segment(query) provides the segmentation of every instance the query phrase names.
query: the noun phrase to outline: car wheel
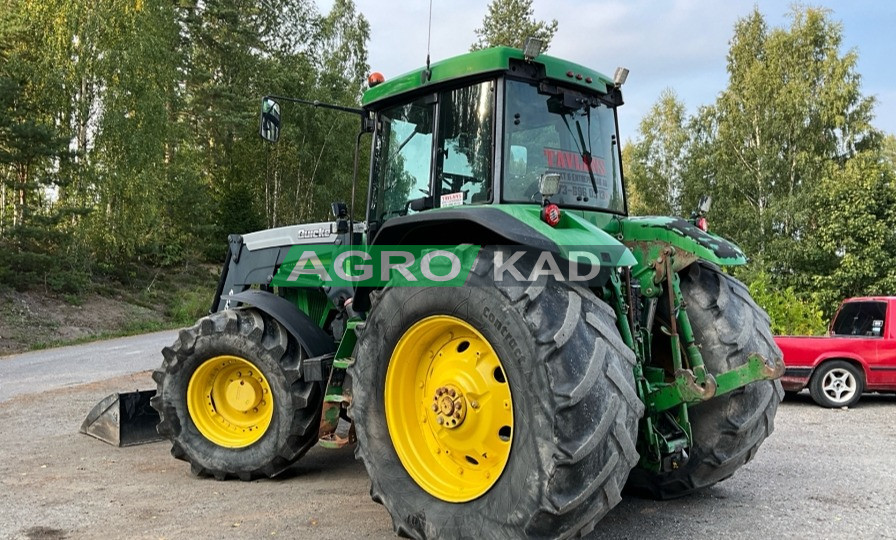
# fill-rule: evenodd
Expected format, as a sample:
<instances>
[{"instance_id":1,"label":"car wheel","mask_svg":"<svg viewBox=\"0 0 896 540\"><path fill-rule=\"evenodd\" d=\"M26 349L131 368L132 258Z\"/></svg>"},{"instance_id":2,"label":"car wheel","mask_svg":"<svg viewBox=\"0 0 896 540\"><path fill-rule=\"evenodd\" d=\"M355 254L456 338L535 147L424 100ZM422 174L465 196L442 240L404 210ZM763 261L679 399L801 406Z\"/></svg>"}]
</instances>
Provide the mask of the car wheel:
<instances>
[{"instance_id":1,"label":"car wheel","mask_svg":"<svg viewBox=\"0 0 896 540\"><path fill-rule=\"evenodd\" d=\"M813 399L818 405L831 408L852 406L858 401L864 389L864 380L862 372L852 364L843 360L828 361L817 368L810 383L810 392Z\"/></svg>"}]
</instances>

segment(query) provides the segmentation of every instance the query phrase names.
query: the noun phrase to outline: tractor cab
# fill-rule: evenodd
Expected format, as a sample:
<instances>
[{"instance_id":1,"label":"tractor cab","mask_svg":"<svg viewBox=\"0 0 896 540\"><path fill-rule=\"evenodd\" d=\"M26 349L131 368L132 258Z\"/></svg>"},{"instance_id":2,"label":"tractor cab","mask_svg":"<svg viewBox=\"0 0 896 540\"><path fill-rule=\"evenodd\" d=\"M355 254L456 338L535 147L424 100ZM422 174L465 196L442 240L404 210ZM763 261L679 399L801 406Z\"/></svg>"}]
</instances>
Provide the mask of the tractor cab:
<instances>
[{"instance_id":1,"label":"tractor cab","mask_svg":"<svg viewBox=\"0 0 896 540\"><path fill-rule=\"evenodd\" d=\"M546 205L549 201L561 208L621 214L626 214L618 138L616 107L622 104L619 84L598 73L571 63L546 56L529 57L521 50L502 47L480 51L443 61L374 86L364 94L363 105L374 117L373 152L367 221L372 234L387 221L427 210L500 204ZM540 182L545 175L550 175L554 182Z\"/></svg>"}]
</instances>

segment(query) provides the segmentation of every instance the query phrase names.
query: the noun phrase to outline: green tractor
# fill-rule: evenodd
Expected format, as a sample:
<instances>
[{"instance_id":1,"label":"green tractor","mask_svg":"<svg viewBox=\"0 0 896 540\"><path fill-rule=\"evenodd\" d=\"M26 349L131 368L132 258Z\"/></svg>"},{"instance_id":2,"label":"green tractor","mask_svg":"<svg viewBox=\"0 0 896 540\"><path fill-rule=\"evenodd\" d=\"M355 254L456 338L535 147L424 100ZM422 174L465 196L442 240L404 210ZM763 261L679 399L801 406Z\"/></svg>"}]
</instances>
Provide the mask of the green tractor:
<instances>
[{"instance_id":1,"label":"green tractor","mask_svg":"<svg viewBox=\"0 0 896 540\"><path fill-rule=\"evenodd\" d=\"M470 538L571 537L589 533L627 490L665 499L681 496L723 481L752 458L770 431L783 392L777 380L784 368L765 313L753 302L745 286L719 269L747 262L739 247L706 231L704 202L690 219L627 216L616 118L626 69L611 78L571 62L540 54L531 41L524 50L501 47L464 54L387 81L374 74L359 109L279 97L262 99L261 136L274 143L280 135L280 102L295 101L351 112L362 119L355 155L356 185L360 146L370 134L372 151L365 222L354 222L354 204L334 204L333 222L297 225L229 237L229 250L211 311L164 350L152 405L160 414L159 433L173 442L172 455L190 463L194 474L245 480L279 475L316 444L331 448L353 444L370 477L372 498L390 511L396 533L415 538Z\"/></svg>"}]
</instances>

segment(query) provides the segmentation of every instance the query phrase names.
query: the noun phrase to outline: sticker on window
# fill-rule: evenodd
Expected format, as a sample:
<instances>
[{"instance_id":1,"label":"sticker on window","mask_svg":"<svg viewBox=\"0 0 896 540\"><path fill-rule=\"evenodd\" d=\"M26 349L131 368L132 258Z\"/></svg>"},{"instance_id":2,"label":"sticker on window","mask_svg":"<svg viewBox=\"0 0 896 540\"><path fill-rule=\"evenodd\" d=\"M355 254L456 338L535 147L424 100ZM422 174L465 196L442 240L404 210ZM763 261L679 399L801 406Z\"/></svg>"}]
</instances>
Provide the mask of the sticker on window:
<instances>
[{"instance_id":1,"label":"sticker on window","mask_svg":"<svg viewBox=\"0 0 896 540\"><path fill-rule=\"evenodd\" d=\"M440 206L444 208L449 207L460 206L464 204L464 194L461 192L455 192L457 193L442 194L440 200Z\"/></svg>"}]
</instances>

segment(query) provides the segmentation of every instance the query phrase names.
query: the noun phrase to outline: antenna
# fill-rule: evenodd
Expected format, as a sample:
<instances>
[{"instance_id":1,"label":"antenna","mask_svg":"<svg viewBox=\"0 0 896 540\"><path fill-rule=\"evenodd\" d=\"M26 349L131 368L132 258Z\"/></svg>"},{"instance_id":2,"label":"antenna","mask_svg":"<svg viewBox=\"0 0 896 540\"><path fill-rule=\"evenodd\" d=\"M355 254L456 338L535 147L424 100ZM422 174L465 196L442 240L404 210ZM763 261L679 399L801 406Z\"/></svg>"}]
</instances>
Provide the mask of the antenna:
<instances>
[{"instance_id":1,"label":"antenna","mask_svg":"<svg viewBox=\"0 0 896 540\"><path fill-rule=\"evenodd\" d=\"M430 61L431 28L432 26L432 0L430 0L429 5L429 12L428 31L427 44L426 67L423 73L424 82L428 82L431 78Z\"/></svg>"}]
</instances>

